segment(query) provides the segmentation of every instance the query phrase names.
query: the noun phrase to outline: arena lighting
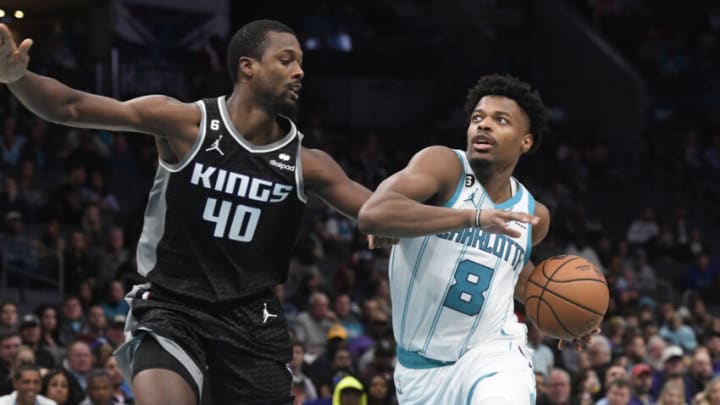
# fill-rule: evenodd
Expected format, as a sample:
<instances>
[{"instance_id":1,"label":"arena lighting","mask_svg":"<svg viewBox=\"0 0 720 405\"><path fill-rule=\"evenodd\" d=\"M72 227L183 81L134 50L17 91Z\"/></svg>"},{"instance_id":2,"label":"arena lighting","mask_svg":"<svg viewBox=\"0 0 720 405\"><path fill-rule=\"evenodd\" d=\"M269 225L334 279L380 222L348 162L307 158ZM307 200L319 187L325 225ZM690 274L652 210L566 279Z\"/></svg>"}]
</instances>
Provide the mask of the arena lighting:
<instances>
[{"instance_id":1,"label":"arena lighting","mask_svg":"<svg viewBox=\"0 0 720 405\"><path fill-rule=\"evenodd\" d=\"M21 10L16 10L14 13L14 17L17 19L21 19L24 18L24 12Z\"/></svg>"},{"instance_id":2,"label":"arena lighting","mask_svg":"<svg viewBox=\"0 0 720 405\"><path fill-rule=\"evenodd\" d=\"M5 9L0 9L0 18L4 18L6 14L4 10Z\"/></svg>"}]
</instances>

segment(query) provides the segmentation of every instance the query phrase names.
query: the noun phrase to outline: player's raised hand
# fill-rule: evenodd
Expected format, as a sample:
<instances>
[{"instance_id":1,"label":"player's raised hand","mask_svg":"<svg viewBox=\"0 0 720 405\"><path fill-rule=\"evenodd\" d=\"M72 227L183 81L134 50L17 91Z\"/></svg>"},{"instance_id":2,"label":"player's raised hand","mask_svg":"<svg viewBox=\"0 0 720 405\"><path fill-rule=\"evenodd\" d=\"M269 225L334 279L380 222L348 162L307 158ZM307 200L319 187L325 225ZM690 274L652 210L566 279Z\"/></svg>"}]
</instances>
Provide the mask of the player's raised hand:
<instances>
[{"instance_id":1,"label":"player's raised hand","mask_svg":"<svg viewBox=\"0 0 720 405\"><path fill-rule=\"evenodd\" d=\"M598 335L601 331L601 327L596 327L588 334L572 340L573 344L575 348L578 352L583 350L590 343L592 335ZM558 343L558 349L563 350L566 344L566 340L562 339Z\"/></svg>"},{"instance_id":2,"label":"player's raised hand","mask_svg":"<svg viewBox=\"0 0 720 405\"><path fill-rule=\"evenodd\" d=\"M513 237L519 237L521 234L519 230L513 229L510 227L510 223L514 221L517 222L528 223L533 225L537 225L540 218L536 216L525 213L508 211L495 209L483 209L480 211L479 222L480 228L484 231L491 233L501 233Z\"/></svg>"},{"instance_id":3,"label":"player's raised hand","mask_svg":"<svg viewBox=\"0 0 720 405\"><path fill-rule=\"evenodd\" d=\"M28 38L24 40L17 46L8 27L4 24L0 24L0 82L5 83L11 83L23 77L26 73L29 61L29 50L33 43L32 39Z\"/></svg>"}]
</instances>

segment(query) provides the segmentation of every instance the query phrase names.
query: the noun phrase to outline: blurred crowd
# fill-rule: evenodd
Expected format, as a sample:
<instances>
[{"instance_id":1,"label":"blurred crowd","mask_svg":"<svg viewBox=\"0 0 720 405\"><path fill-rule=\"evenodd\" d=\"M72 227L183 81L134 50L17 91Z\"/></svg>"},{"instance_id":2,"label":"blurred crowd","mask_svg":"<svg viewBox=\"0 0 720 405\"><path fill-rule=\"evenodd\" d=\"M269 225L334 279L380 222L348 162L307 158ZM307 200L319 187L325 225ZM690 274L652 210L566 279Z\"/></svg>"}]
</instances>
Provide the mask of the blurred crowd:
<instances>
[{"instance_id":1,"label":"blurred crowd","mask_svg":"<svg viewBox=\"0 0 720 405\"><path fill-rule=\"evenodd\" d=\"M21 395L32 390L63 405L131 404L132 391L117 369L112 350L124 342L123 325L129 308L122 298L131 285L144 281L136 272L134 249L157 159L152 138L139 135L65 128L44 122L25 111L3 86L0 90L0 222L0 270L15 291L59 286L63 296L49 301L0 300L0 395ZM578 142L555 136L520 168L518 176L552 212L551 229L546 241L533 250L534 263L556 254L579 254L604 271L611 291L610 307L601 331L583 352L557 348L557 342L529 325L528 341L533 351L539 404L716 404L720 404L720 265L715 228L700 221L692 210L680 205L646 205L624 215L636 218L618 223L618 213L605 210L592 196L612 192L619 157L613 147L596 141ZM370 250L351 221L311 199L301 234L293 250L287 283L276 287L294 338L292 368L295 404L340 404L340 391L356 392L370 404L395 404L392 374L396 362L387 274L388 250ZM720 171L720 125L716 111L707 107L719 96L716 42L718 17L709 16L709 24L681 41L667 28L659 31L642 2L597 1L586 8L591 21L612 40L629 34L648 40L622 42L653 85L653 128L670 135L679 121L688 129L675 142L687 142L682 164L691 169ZM302 116L296 117L309 145L331 152L351 177L373 189L388 175L402 167L421 144L397 141L397 131L331 128L323 124L322 115ZM303 26L302 39L318 38L318 46L343 46L342 37L334 37L342 26L357 39L370 32L353 9L339 8L331 12L334 29L328 28L328 4L321 2ZM85 54L69 45L73 34L57 29L54 58L35 60L33 68L47 72L75 71L74 79L81 80ZM689 91L689 104L662 101L677 91ZM647 21L643 30L620 20ZM464 134L448 134L462 148ZM700 119L687 114L695 108L703 112ZM624 198L645 201L646 196L628 195ZM522 306L517 306L518 317L524 319ZM687 78L702 82L687 85Z\"/></svg>"}]
</instances>

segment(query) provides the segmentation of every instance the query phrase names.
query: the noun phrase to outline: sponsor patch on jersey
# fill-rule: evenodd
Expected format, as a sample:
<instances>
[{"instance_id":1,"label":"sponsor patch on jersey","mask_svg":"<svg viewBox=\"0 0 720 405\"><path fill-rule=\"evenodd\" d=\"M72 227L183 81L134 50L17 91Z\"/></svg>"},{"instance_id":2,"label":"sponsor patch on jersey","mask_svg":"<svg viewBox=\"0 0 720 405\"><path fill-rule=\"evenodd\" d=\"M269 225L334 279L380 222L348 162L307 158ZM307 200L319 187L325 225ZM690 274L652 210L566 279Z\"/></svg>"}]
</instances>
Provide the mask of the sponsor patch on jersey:
<instances>
[{"instance_id":1,"label":"sponsor patch on jersey","mask_svg":"<svg viewBox=\"0 0 720 405\"><path fill-rule=\"evenodd\" d=\"M269 161L270 166L271 165L277 167L283 170L291 171L295 171L295 166L280 162L273 159Z\"/></svg>"}]
</instances>

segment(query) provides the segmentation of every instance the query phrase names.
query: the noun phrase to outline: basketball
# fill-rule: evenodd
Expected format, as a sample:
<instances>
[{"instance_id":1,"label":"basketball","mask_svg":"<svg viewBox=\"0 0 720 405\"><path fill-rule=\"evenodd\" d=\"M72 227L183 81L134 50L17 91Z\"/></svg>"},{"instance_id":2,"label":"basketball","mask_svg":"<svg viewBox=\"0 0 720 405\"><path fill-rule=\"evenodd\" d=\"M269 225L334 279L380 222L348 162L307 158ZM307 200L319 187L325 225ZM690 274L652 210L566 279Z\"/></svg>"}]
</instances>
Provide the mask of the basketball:
<instances>
[{"instance_id":1,"label":"basketball","mask_svg":"<svg viewBox=\"0 0 720 405\"><path fill-rule=\"evenodd\" d=\"M604 276L600 270L584 258L572 255L562 255L549 258L537 264L527 283L525 293L525 309L527 315L542 332L549 336L560 339L571 339L588 334L599 325L607 311L609 300L609 290Z\"/></svg>"}]
</instances>

